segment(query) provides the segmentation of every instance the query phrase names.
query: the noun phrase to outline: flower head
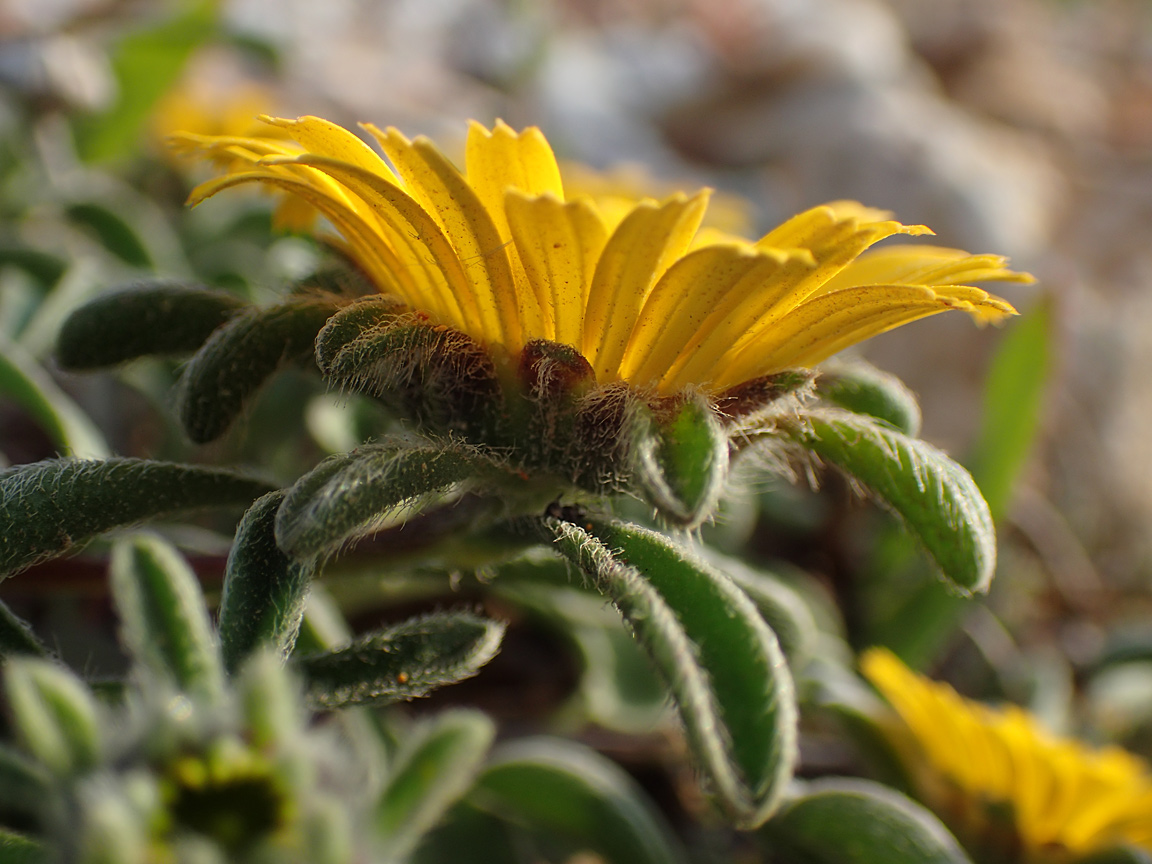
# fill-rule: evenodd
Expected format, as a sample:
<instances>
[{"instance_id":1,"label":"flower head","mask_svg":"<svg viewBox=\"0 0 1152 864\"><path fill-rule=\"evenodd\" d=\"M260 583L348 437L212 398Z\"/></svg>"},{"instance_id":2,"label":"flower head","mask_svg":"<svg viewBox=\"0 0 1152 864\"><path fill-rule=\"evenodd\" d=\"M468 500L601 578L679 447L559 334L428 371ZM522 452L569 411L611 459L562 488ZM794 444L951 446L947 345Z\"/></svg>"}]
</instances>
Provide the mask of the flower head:
<instances>
[{"instance_id":1,"label":"flower head","mask_svg":"<svg viewBox=\"0 0 1152 864\"><path fill-rule=\"evenodd\" d=\"M229 172L198 187L190 198L195 204L228 187L255 181L302 198L334 226L341 244L381 289L433 319L515 359L530 342L547 339L574 348L589 362L599 384L621 381L665 396L693 387L712 393L789 368L808 367L853 344L910 321L950 309L965 310L979 322L996 321L1015 312L1009 304L965 283L992 280L1026 281L1031 277L1007 270L1003 258L929 246L896 246L868 254L870 246L890 236L932 233L927 228L892 222L885 213L847 201L808 209L754 242L701 226L710 191L633 201L627 206L602 207L591 197L567 198L559 166L546 139L536 127L517 132L500 122L491 130L473 122L468 135L464 171L458 169L428 140L365 124L389 162L348 130L314 116L292 120L264 117L266 124L292 138L176 135L176 146L220 160Z\"/></svg>"},{"instance_id":2,"label":"flower head","mask_svg":"<svg viewBox=\"0 0 1152 864\"><path fill-rule=\"evenodd\" d=\"M1146 763L1118 747L1095 749L1045 731L1031 714L1013 705L995 709L963 698L950 687L916 675L886 650L872 649L861 657L861 670L892 706L898 718L891 730L894 745L907 756L922 795L965 840L1009 859L1032 861L1061 860L1127 843L1152 852L1152 776Z\"/></svg>"}]
</instances>

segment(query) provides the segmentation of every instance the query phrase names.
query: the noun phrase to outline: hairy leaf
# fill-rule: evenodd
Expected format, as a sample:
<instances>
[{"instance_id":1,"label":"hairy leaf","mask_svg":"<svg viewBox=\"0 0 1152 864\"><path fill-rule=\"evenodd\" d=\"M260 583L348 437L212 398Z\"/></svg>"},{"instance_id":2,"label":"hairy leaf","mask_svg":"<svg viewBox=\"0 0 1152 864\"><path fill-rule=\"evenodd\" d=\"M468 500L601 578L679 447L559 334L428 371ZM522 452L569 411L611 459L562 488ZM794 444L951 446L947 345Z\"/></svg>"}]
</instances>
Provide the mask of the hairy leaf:
<instances>
[{"instance_id":1,"label":"hairy leaf","mask_svg":"<svg viewBox=\"0 0 1152 864\"><path fill-rule=\"evenodd\" d=\"M675 864L686 860L685 853L667 822L633 779L614 763L594 751L562 739L536 738L517 740L498 749L480 777L470 798L521 829L570 845L572 853L589 850L610 864Z\"/></svg>"},{"instance_id":2,"label":"hairy leaf","mask_svg":"<svg viewBox=\"0 0 1152 864\"><path fill-rule=\"evenodd\" d=\"M196 508L244 505L270 490L265 482L226 470L134 459L54 460L19 466L0 472L0 578L9 576L43 560L62 555L106 530Z\"/></svg>"},{"instance_id":3,"label":"hairy leaf","mask_svg":"<svg viewBox=\"0 0 1152 864\"><path fill-rule=\"evenodd\" d=\"M503 623L464 612L441 612L410 619L382 630L362 636L346 647L328 652L300 657L296 662L305 679L309 698L316 705L329 709L358 704L386 704L425 695L434 689L475 675L497 652L505 630Z\"/></svg>"},{"instance_id":4,"label":"hairy leaf","mask_svg":"<svg viewBox=\"0 0 1152 864\"><path fill-rule=\"evenodd\" d=\"M278 490L259 499L245 515L238 528L235 541L228 558L219 615L220 641L226 667L230 672L236 671L248 656L261 646L270 646L285 656L291 652L298 634L311 583L316 567L311 559L302 562L291 559L277 546L274 528L277 513L285 494Z\"/></svg>"},{"instance_id":5,"label":"hairy leaf","mask_svg":"<svg viewBox=\"0 0 1152 864\"><path fill-rule=\"evenodd\" d=\"M900 379L861 360L837 360L825 364L816 383L816 391L819 396L839 406L855 413L868 415L887 422L905 434L914 437L919 434L921 423L921 412L915 396Z\"/></svg>"},{"instance_id":6,"label":"hairy leaf","mask_svg":"<svg viewBox=\"0 0 1152 864\"><path fill-rule=\"evenodd\" d=\"M233 295L192 284L164 282L141 282L123 289L104 294L75 309L62 325L57 342L57 359L64 368L80 370L112 366L138 357L150 355L178 355L194 351L243 306L243 301Z\"/></svg>"},{"instance_id":7,"label":"hairy leaf","mask_svg":"<svg viewBox=\"0 0 1152 864\"><path fill-rule=\"evenodd\" d=\"M765 827L763 832L773 845L810 864L969 864L969 858L954 838L932 813L894 790L873 782L850 779L830 779L806 784L797 796L788 801Z\"/></svg>"},{"instance_id":8,"label":"hairy leaf","mask_svg":"<svg viewBox=\"0 0 1152 864\"><path fill-rule=\"evenodd\" d=\"M48 651L33 632L31 626L12 612L6 604L0 603L0 659L14 655L47 656Z\"/></svg>"},{"instance_id":9,"label":"hairy leaf","mask_svg":"<svg viewBox=\"0 0 1152 864\"><path fill-rule=\"evenodd\" d=\"M721 806L737 824L748 828L762 823L774 809L796 759L796 706L792 680L774 634L747 595L728 578L658 533L614 520L582 520L580 525L548 517L542 524L559 551L586 573L612 600L652 658L670 688L694 752Z\"/></svg>"},{"instance_id":10,"label":"hairy leaf","mask_svg":"<svg viewBox=\"0 0 1152 864\"><path fill-rule=\"evenodd\" d=\"M901 518L910 532L918 539L944 575L961 593L986 592L994 573L996 558L995 530L988 507L968 472L937 448L859 415L835 410L817 410L803 414L796 424L785 428L798 443L855 478Z\"/></svg>"},{"instance_id":11,"label":"hairy leaf","mask_svg":"<svg viewBox=\"0 0 1152 864\"><path fill-rule=\"evenodd\" d=\"M302 559L334 552L348 539L379 527L391 518L407 518L444 499L464 482L490 467L489 460L477 451L466 447L402 446L368 446L348 454L339 454L328 458L298 481L289 491L276 519L276 539L282 549L295 558Z\"/></svg>"},{"instance_id":12,"label":"hairy leaf","mask_svg":"<svg viewBox=\"0 0 1152 864\"><path fill-rule=\"evenodd\" d=\"M376 806L376 822L390 861L401 859L417 845L420 839L470 788L496 733L492 721L479 712L457 710L443 713L434 719L421 723L405 741L394 763Z\"/></svg>"},{"instance_id":13,"label":"hairy leaf","mask_svg":"<svg viewBox=\"0 0 1152 864\"><path fill-rule=\"evenodd\" d=\"M181 420L189 437L197 443L207 443L224 434L262 384L284 364L312 358L315 336L343 301L334 296L300 295L273 306L246 310L215 331L188 363L181 383L178 408Z\"/></svg>"},{"instance_id":14,"label":"hairy leaf","mask_svg":"<svg viewBox=\"0 0 1152 864\"><path fill-rule=\"evenodd\" d=\"M210 701L218 699L223 693L223 665L198 578L177 550L158 537L139 534L119 540L113 548L111 563L111 588L121 620L122 637L133 658L154 672L167 678L182 691Z\"/></svg>"},{"instance_id":15,"label":"hairy leaf","mask_svg":"<svg viewBox=\"0 0 1152 864\"><path fill-rule=\"evenodd\" d=\"M60 776L88 770L98 762L101 745L95 704L87 687L69 671L48 661L31 658L13 658L6 663L4 674L4 684L15 733L22 746L52 772Z\"/></svg>"},{"instance_id":16,"label":"hairy leaf","mask_svg":"<svg viewBox=\"0 0 1152 864\"><path fill-rule=\"evenodd\" d=\"M70 220L93 234L103 247L129 266L142 269L149 269L155 266L146 246L137 235L135 230L122 216L103 204L91 202L77 202L66 207L65 212Z\"/></svg>"}]
</instances>

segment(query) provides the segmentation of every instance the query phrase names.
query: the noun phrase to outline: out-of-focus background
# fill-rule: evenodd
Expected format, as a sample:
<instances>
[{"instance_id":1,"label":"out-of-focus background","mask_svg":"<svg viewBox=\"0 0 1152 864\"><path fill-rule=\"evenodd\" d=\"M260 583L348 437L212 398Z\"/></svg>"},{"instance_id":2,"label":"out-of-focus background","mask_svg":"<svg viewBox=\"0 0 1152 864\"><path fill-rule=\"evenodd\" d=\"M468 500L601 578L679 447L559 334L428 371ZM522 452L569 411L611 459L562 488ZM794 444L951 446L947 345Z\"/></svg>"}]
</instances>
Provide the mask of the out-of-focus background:
<instances>
[{"instance_id":1,"label":"out-of-focus background","mask_svg":"<svg viewBox=\"0 0 1152 864\"><path fill-rule=\"evenodd\" d=\"M1025 314L1002 329L979 330L964 315L941 316L875 339L863 353L877 365L905 379L924 409L925 437L964 461L981 445L988 451L985 380L1002 340L1024 321L1039 315L1050 326L1037 344L1047 353L1039 434L1000 521L1003 552L992 624L977 615L965 625L985 655L995 656L1005 643L1033 658L1098 656L1102 645L1152 616L1152 7L1144 0L233 0L219 3L118 3L117 0L0 0L0 322L50 368L51 325L60 313L107 283L147 272L179 277L228 245L230 269L219 281L244 279L269 292L307 266L311 250L294 238L271 239L273 254L244 246L245 234L211 238L178 204L201 169L170 166L162 135L178 126L211 132L259 113L317 114L352 127L359 120L430 135L452 152L470 119L540 125L561 157L608 169L619 164L683 186L708 185L743 196L752 204L751 221L761 231L807 206L846 197L891 210L904 223L925 223L936 231L935 243L1012 256L1013 265L1033 273L1037 286L1010 286L1002 293ZM120 384L62 377L57 381L89 409L119 453L148 449L172 433L132 424L142 410ZM77 273L76 262L95 258L91 236L120 230L85 204L110 201L144 242L115 262ZM25 417L0 399L0 447L12 462L51 455ZM38 305L46 295L27 252L68 261L66 277L77 283L53 290L56 318ZM1152 703L1152 674L1126 696L1094 703L1121 728L1133 714L1124 699ZM763 535L765 555L788 552L787 532ZM811 553L801 563L818 571L836 564Z\"/></svg>"}]
</instances>

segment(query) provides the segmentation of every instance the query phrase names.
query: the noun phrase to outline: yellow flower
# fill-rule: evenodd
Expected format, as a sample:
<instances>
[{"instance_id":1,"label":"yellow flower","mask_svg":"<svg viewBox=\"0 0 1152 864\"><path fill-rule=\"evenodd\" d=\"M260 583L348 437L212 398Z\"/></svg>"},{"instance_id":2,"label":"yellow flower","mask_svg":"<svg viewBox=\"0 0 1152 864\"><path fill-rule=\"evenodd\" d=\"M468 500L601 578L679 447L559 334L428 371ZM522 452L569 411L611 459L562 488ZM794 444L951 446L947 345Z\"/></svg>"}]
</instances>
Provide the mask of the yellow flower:
<instances>
[{"instance_id":1,"label":"yellow flower","mask_svg":"<svg viewBox=\"0 0 1152 864\"><path fill-rule=\"evenodd\" d=\"M536 127L517 133L499 121L492 131L473 122L467 140L464 172L458 169L426 138L410 141L396 130L366 125L392 166L350 131L319 118L264 119L270 126L299 142L299 147L272 137L176 135L176 146L227 162L229 173L198 186L189 200L195 204L228 187L253 181L299 196L330 221L340 235L337 241L363 267L381 291L513 358L531 341L545 338L574 347L589 361L600 385L621 380L665 396L693 386L713 393L787 368L811 366L848 346L902 324L949 309L962 309L983 323L1015 313L1009 304L965 283L991 280L1028 281L1030 277L1007 270L1003 258L928 246L899 246L863 255L871 245L891 235L932 233L926 228L891 222L883 212L842 201L803 212L754 242L701 226L710 190L637 201L616 215L604 213L591 197L566 198L561 173L548 142Z\"/></svg>"},{"instance_id":2,"label":"yellow flower","mask_svg":"<svg viewBox=\"0 0 1152 864\"><path fill-rule=\"evenodd\" d=\"M922 796L968 842L1011 859L1031 861L1061 860L1127 843L1152 852L1152 777L1145 762L1116 747L1093 749L1071 739L1058 737L1044 730L1031 714L1013 705L995 709L963 698L947 685L916 675L887 650L871 649L861 657L861 670L893 707L899 721L891 729L893 744L906 757Z\"/></svg>"}]
</instances>

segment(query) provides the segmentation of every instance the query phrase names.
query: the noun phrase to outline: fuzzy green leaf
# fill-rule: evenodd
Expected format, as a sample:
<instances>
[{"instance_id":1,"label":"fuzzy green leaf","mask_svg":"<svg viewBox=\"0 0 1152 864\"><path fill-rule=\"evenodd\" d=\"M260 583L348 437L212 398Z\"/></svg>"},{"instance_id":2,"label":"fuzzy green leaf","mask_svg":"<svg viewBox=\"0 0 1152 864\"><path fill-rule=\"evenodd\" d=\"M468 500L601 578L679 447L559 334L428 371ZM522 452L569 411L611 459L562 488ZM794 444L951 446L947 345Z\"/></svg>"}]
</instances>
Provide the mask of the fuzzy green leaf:
<instances>
[{"instance_id":1,"label":"fuzzy green leaf","mask_svg":"<svg viewBox=\"0 0 1152 864\"><path fill-rule=\"evenodd\" d=\"M139 534L118 540L113 548L110 570L112 591L121 620L122 637L133 659L166 678L183 691L214 702L223 693L223 668L219 650L200 586L195 574L177 550L158 537Z\"/></svg>"},{"instance_id":2,"label":"fuzzy green leaf","mask_svg":"<svg viewBox=\"0 0 1152 864\"><path fill-rule=\"evenodd\" d=\"M729 455L728 438L714 409L702 396L689 397L668 413L638 424L630 451L637 480L646 498L666 518L679 525L693 527L712 515L728 477Z\"/></svg>"},{"instance_id":3,"label":"fuzzy green leaf","mask_svg":"<svg viewBox=\"0 0 1152 864\"><path fill-rule=\"evenodd\" d=\"M274 529L277 512L284 498L284 492L278 491L260 498L245 515L238 528L235 541L228 558L219 615L220 640L226 668L233 673L255 649L267 645L287 656L294 646L303 616L311 582L316 570L314 561L310 559L302 562L291 559L277 546Z\"/></svg>"},{"instance_id":4,"label":"fuzzy green leaf","mask_svg":"<svg viewBox=\"0 0 1152 864\"><path fill-rule=\"evenodd\" d=\"M395 319L405 309L400 302L387 295L372 295L358 300L336 312L317 335L315 343L316 362L326 378L340 374L334 365L343 350L379 326Z\"/></svg>"},{"instance_id":5,"label":"fuzzy green leaf","mask_svg":"<svg viewBox=\"0 0 1152 864\"><path fill-rule=\"evenodd\" d=\"M62 775L89 770L98 762L101 746L95 703L88 688L68 670L44 660L29 658L16 658L8 661L5 668L4 683L16 735L23 747L53 773Z\"/></svg>"},{"instance_id":6,"label":"fuzzy green leaf","mask_svg":"<svg viewBox=\"0 0 1152 864\"><path fill-rule=\"evenodd\" d=\"M443 612L410 619L385 629L361 637L342 649L298 658L296 662L306 681L309 699L318 707L332 709L359 704L386 704L425 695L432 690L475 675L498 651L505 629L504 623L461 612Z\"/></svg>"},{"instance_id":7,"label":"fuzzy green leaf","mask_svg":"<svg viewBox=\"0 0 1152 864\"><path fill-rule=\"evenodd\" d=\"M298 481L289 491L276 519L276 539L282 549L299 560L334 553L348 539L380 528L392 521L407 519L459 490L461 484L490 466L488 459L477 451L460 445L451 448L424 446L392 446L368 446L348 454L339 454L328 458Z\"/></svg>"},{"instance_id":8,"label":"fuzzy green leaf","mask_svg":"<svg viewBox=\"0 0 1152 864\"><path fill-rule=\"evenodd\" d=\"M905 434L914 437L919 434L921 423L921 412L915 396L900 379L861 360L848 361L838 360L825 364L816 383L816 393L824 399L852 412L867 415L885 421Z\"/></svg>"},{"instance_id":9,"label":"fuzzy green leaf","mask_svg":"<svg viewBox=\"0 0 1152 864\"><path fill-rule=\"evenodd\" d=\"M43 560L62 555L103 532L140 521L198 508L244 505L270 490L265 482L227 470L135 459L53 460L14 467L0 473L0 578L9 576Z\"/></svg>"},{"instance_id":10,"label":"fuzzy green leaf","mask_svg":"<svg viewBox=\"0 0 1152 864\"><path fill-rule=\"evenodd\" d=\"M655 663L670 688L694 752L721 806L738 825L753 828L773 812L795 762L797 712L792 680L776 638L748 596L726 576L694 558L663 535L615 520L582 520L581 526L547 517L542 524L560 552L582 570L613 601Z\"/></svg>"},{"instance_id":11,"label":"fuzzy green leaf","mask_svg":"<svg viewBox=\"0 0 1152 864\"><path fill-rule=\"evenodd\" d=\"M471 787L494 737L495 731L492 721L480 712L456 710L443 713L432 720L421 723L407 738L393 765L376 806L376 823L390 860L400 860L415 847L419 841Z\"/></svg>"},{"instance_id":12,"label":"fuzzy green leaf","mask_svg":"<svg viewBox=\"0 0 1152 864\"><path fill-rule=\"evenodd\" d=\"M686 860L685 853L667 822L631 777L611 761L592 750L561 739L521 739L498 749L481 775L469 799L526 830L571 845L571 852L592 851L609 864L675 864Z\"/></svg>"},{"instance_id":13,"label":"fuzzy green leaf","mask_svg":"<svg viewBox=\"0 0 1152 864\"><path fill-rule=\"evenodd\" d=\"M243 301L233 295L192 284L157 282L144 282L102 295L77 308L63 323L57 341L57 359L64 368L79 370L107 367L148 355L178 355L195 351L223 324L243 306Z\"/></svg>"},{"instance_id":14,"label":"fuzzy green leaf","mask_svg":"<svg viewBox=\"0 0 1152 864\"><path fill-rule=\"evenodd\" d=\"M996 552L995 530L988 507L968 472L935 447L859 415L829 409L804 413L794 425L782 428L798 443L855 478L899 517L936 563L942 575L964 594L986 591L995 572Z\"/></svg>"},{"instance_id":15,"label":"fuzzy green leaf","mask_svg":"<svg viewBox=\"0 0 1152 864\"><path fill-rule=\"evenodd\" d=\"M264 649L256 652L247 658L240 673L239 691L248 733L256 747L269 751L282 750L290 752L308 723L297 677L284 665L282 656L279 651Z\"/></svg>"},{"instance_id":16,"label":"fuzzy green leaf","mask_svg":"<svg viewBox=\"0 0 1152 864\"><path fill-rule=\"evenodd\" d=\"M215 331L188 363L181 383L178 408L181 420L189 437L197 443L207 443L224 434L262 384L283 365L312 358L315 337L328 319L342 304L336 296L301 295L269 307L249 309L240 313Z\"/></svg>"},{"instance_id":17,"label":"fuzzy green leaf","mask_svg":"<svg viewBox=\"0 0 1152 864\"><path fill-rule=\"evenodd\" d=\"M781 648L792 665L806 657L817 637L817 625L812 612L800 594L773 574L751 567L738 559L722 556L717 553L708 553L709 561L731 579L747 594L778 638Z\"/></svg>"},{"instance_id":18,"label":"fuzzy green leaf","mask_svg":"<svg viewBox=\"0 0 1152 864\"><path fill-rule=\"evenodd\" d=\"M44 657L49 653L34 633L30 625L13 613L6 604L0 603L0 659L15 655L23 655Z\"/></svg>"},{"instance_id":19,"label":"fuzzy green leaf","mask_svg":"<svg viewBox=\"0 0 1152 864\"><path fill-rule=\"evenodd\" d=\"M83 458L100 458L109 454L109 449L100 431L68 395L59 388L46 371L21 348L0 338L0 394L18 404L37 422L63 454Z\"/></svg>"},{"instance_id":20,"label":"fuzzy green leaf","mask_svg":"<svg viewBox=\"0 0 1152 864\"><path fill-rule=\"evenodd\" d=\"M809 864L970 864L970 860L955 839L932 813L894 790L873 782L850 779L833 779L806 784L798 796L789 800L762 831L773 846Z\"/></svg>"}]
</instances>

